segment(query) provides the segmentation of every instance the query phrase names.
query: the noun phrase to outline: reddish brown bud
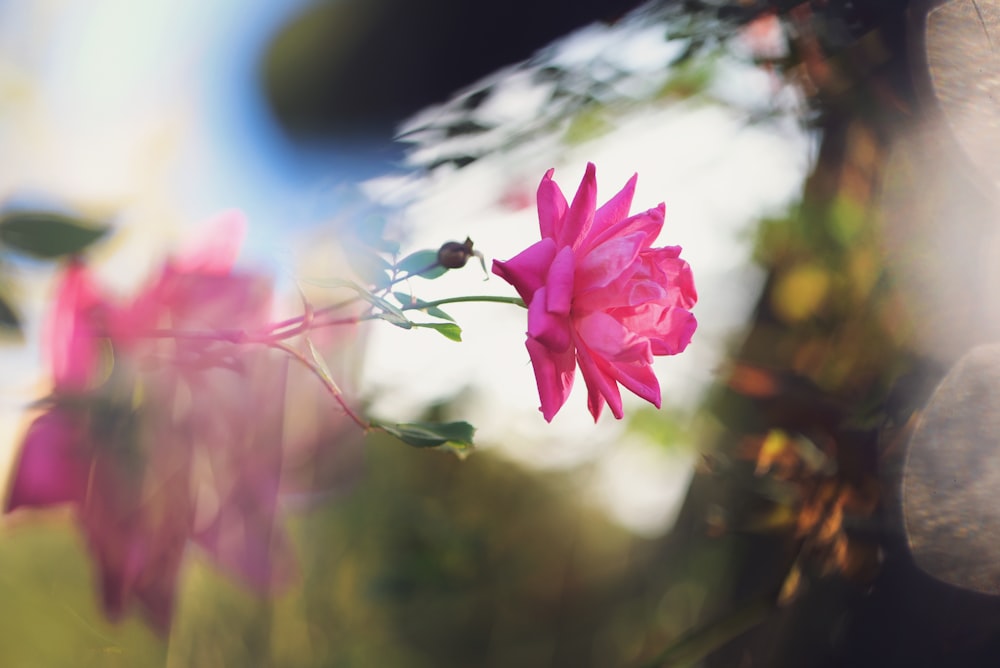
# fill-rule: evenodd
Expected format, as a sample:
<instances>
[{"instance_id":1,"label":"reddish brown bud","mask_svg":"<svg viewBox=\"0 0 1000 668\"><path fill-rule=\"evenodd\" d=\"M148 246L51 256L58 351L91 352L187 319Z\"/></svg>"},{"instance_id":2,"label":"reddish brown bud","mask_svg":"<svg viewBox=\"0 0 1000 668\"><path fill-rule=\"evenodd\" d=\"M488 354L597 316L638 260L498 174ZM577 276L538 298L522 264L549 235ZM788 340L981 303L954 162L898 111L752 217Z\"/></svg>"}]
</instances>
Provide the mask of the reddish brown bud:
<instances>
[{"instance_id":1,"label":"reddish brown bud","mask_svg":"<svg viewBox=\"0 0 1000 668\"><path fill-rule=\"evenodd\" d=\"M472 241L468 236L464 243L454 242L448 242L442 245L438 252L438 263L442 266L448 269L457 269L465 266L469 258L475 254Z\"/></svg>"}]
</instances>

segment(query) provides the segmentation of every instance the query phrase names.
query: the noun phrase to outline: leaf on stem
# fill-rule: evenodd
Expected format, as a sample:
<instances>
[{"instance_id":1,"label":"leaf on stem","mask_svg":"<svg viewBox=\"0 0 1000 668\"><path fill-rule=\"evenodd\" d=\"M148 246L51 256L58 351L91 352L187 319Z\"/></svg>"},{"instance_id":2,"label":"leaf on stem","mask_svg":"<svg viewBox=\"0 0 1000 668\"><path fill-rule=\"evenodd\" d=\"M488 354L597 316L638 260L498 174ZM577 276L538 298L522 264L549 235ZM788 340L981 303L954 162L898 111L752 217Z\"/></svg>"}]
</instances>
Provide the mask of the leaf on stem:
<instances>
[{"instance_id":1,"label":"leaf on stem","mask_svg":"<svg viewBox=\"0 0 1000 668\"><path fill-rule=\"evenodd\" d=\"M449 270L438 262L438 250L429 250L418 251L407 256L396 264L396 269L411 276L419 276L429 280L437 278L445 274Z\"/></svg>"},{"instance_id":2,"label":"leaf on stem","mask_svg":"<svg viewBox=\"0 0 1000 668\"><path fill-rule=\"evenodd\" d=\"M414 325L406 316L401 309L388 301L374 294L366 288L352 281L335 279L329 283L334 287L346 287L355 291L361 299L365 300L374 307L382 311L374 314L370 317L381 319L404 329L411 329Z\"/></svg>"},{"instance_id":3,"label":"leaf on stem","mask_svg":"<svg viewBox=\"0 0 1000 668\"><path fill-rule=\"evenodd\" d=\"M317 372L321 375L323 379L330 387L335 388L337 387L327 364L321 353L310 339L306 338L305 341L307 344Z\"/></svg>"},{"instance_id":4,"label":"leaf on stem","mask_svg":"<svg viewBox=\"0 0 1000 668\"><path fill-rule=\"evenodd\" d=\"M386 432L411 446L419 448L431 448L440 447L451 451L460 456L467 455L474 446L472 438L476 429L470 424L463 421L444 423L421 422L396 424L390 423L382 423L373 421L372 426Z\"/></svg>"},{"instance_id":5,"label":"leaf on stem","mask_svg":"<svg viewBox=\"0 0 1000 668\"><path fill-rule=\"evenodd\" d=\"M0 216L0 243L14 250L44 259L50 259L77 253L89 246L105 235L109 230L108 226L97 225L60 214L41 211L15 211Z\"/></svg>"},{"instance_id":6,"label":"leaf on stem","mask_svg":"<svg viewBox=\"0 0 1000 668\"><path fill-rule=\"evenodd\" d=\"M415 327L433 329L445 337L452 341L461 342L461 329L456 323L411 323Z\"/></svg>"},{"instance_id":7,"label":"leaf on stem","mask_svg":"<svg viewBox=\"0 0 1000 668\"><path fill-rule=\"evenodd\" d=\"M391 283L390 275L393 268L392 264L376 252L365 246L358 244L350 244L346 249L346 260L353 271L367 284L373 286L377 289L387 287Z\"/></svg>"},{"instance_id":8,"label":"leaf on stem","mask_svg":"<svg viewBox=\"0 0 1000 668\"><path fill-rule=\"evenodd\" d=\"M393 295L400 303L403 308L407 310L419 310L433 317L454 322L454 318L438 307L430 304L430 303L402 292L394 292Z\"/></svg>"}]
</instances>

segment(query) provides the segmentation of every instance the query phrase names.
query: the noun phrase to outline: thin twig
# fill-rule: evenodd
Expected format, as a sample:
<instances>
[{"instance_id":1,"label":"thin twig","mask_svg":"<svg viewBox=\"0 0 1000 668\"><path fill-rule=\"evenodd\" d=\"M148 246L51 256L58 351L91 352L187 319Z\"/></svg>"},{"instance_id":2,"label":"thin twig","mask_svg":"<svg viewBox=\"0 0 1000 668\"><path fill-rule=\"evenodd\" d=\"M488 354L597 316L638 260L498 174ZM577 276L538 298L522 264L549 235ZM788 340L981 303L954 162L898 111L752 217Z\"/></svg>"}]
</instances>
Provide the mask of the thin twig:
<instances>
[{"instance_id":1,"label":"thin twig","mask_svg":"<svg viewBox=\"0 0 1000 668\"><path fill-rule=\"evenodd\" d=\"M369 431L372 427L351 408L343 397L343 393L332 378L317 368L316 364L308 359L303 353L288 345L277 341L268 343L269 347L281 350L290 355L309 369L323 384L348 416L364 431Z\"/></svg>"}]
</instances>

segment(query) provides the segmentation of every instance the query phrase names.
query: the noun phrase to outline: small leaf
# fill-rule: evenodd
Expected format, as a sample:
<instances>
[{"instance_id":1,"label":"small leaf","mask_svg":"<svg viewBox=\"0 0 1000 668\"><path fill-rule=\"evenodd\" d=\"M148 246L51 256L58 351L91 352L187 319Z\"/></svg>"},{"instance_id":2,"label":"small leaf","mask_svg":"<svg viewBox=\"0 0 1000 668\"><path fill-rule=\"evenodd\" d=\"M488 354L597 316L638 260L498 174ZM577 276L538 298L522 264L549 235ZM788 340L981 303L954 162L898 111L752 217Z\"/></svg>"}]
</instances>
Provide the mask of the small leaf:
<instances>
[{"instance_id":1,"label":"small leaf","mask_svg":"<svg viewBox=\"0 0 1000 668\"><path fill-rule=\"evenodd\" d=\"M367 294L360 294L363 298L377 308L382 309L382 313L376 314L378 318L405 329L411 329L413 324L399 308L382 298L369 293Z\"/></svg>"},{"instance_id":2,"label":"small leaf","mask_svg":"<svg viewBox=\"0 0 1000 668\"><path fill-rule=\"evenodd\" d=\"M306 342L308 346L315 365L316 369L327 383L333 387L337 387L328 366L323 356L310 339L306 338Z\"/></svg>"},{"instance_id":3,"label":"small leaf","mask_svg":"<svg viewBox=\"0 0 1000 668\"><path fill-rule=\"evenodd\" d=\"M402 292L394 292L393 295L406 310L419 310L429 315L437 318L454 322L454 319L448 314L438 307L430 305L425 301Z\"/></svg>"},{"instance_id":4,"label":"small leaf","mask_svg":"<svg viewBox=\"0 0 1000 668\"><path fill-rule=\"evenodd\" d=\"M383 320L403 329L412 329L415 324L404 317L402 318L391 312L383 312L375 314L375 318Z\"/></svg>"},{"instance_id":5,"label":"small leaf","mask_svg":"<svg viewBox=\"0 0 1000 668\"><path fill-rule=\"evenodd\" d=\"M472 425L464 421L445 423L429 423L425 422L397 424L387 423L378 423L373 421L372 425L394 436L405 443L414 447L423 448L444 446L458 454L464 454L474 446L472 441L475 429Z\"/></svg>"},{"instance_id":6,"label":"small leaf","mask_svg":"<svg viewBox=\"0 0 1000 668\"><path fill-rule=\"evenodd\" d=\"M411 323L415 327L433 329L452 341L461 342L461 329L457 324L451 323Z\"/></svg>"},{"instance_id":7,"label":"small leaf","mask_svg":"<svg viewBox=\"0 0 1000 668\"><path fill-rule=\"evenodd\" d=\"M374 285L376 289L386 287L390 282L389 275L392 269L392 265L380 255L365 246L355 243L348 246L345 253L347 261L352 270L367 284Z\"/></svg>"},{"instance_id":8,"label":"small leaf","mask_svg":"<svg viewBox=\"0 0 1000 668\"><path fill-rule=\"evenodd\" d=\"M449 270L445 267L441 266L438 261L438 250L424 250L418 251L409 255L396 264L396 269L405 272L409 275L419 276L429 280L437 278L443 275Z\"/></svg>"},{"instance_id":9,"label":"small leaf","mask_svg":"<svg viewBox=\"0 0 1000 668\"><path fill-rule=\"evenodd\" d=\"M40 211L16 211L0 216L0 242L13 249L44 259L55 258L79 252L99 239L108 232L108 226L99 226L60 214Z\"/></svg>"},{"instance_id":10,"label":"small leaf","mask_svg":"<svg viewBox=\"0 0 1000 668\"><path fill-rule=\"evenodd\" d=\"M333 287L346 287L355 291L361 298L382 311L381 313L374 313L372 317L385 320L390 323L405 329L410 329L413 325L399 307L374 294L366 288L352 281L339 279L334 279L327 284Z\"/></svg>"}]
</instances>

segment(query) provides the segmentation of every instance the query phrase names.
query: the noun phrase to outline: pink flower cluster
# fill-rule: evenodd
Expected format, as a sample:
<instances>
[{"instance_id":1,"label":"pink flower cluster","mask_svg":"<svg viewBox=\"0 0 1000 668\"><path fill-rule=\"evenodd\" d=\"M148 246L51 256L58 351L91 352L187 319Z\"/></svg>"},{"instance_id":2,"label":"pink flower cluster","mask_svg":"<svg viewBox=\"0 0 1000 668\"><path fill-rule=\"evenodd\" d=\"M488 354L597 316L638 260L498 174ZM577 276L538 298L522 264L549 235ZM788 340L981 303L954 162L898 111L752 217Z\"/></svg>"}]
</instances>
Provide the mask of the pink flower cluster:
<instances>
[{"instance_id":1,"label":"pink flower cluster","mask_svg":"<svg viewBox=\"0 0 1000 668\"><path fill-rule=\"evenodd\" d=\"M83 263L73 262L61 278L48 328L46 348L52 365L54 391L46 411L31 424L23 441L5 511L72 503L97 567L104 611L117 620L135 600L155 627L164 632L170 625L179 569L189 542L200 546L223 568L264 591L287 584L295 571L289 540L278 522L278 502L291 430L285 422L288 357L264 347L228 340L218 332L260 332L271 315L271 285L267 277L233 270L244 223L237 213L218 219L211 242L171 260L135 298L122 304L104 295ZM322 397L318 384L309 390Z\"/></svg>"},{"instance_id":2,"label":"pink flower cluster","mask_svg":"<svg viewBox=\"0 0 1000 668\"><path fill-rule=\"evenodd\" d=\"M686 348L697 325L690 309L698 299L692 275L677 246L652 247L664 223L664 205L630 216L636 177L602 207L596 208L596 174L594 165L589 163L580 186L570 205L548 171L541 182L537 195L541 240L506 262L494 261L493 271L514 286L528 307L527 349L532 362L545 420L551 420L567 400L578 364L588 391L588 407L596 422L606 402L617 419L623 415L619 384L658 407L661 402L660 386L651 366L654 356L677 354Z\"/></svg>"}]
</instances>

